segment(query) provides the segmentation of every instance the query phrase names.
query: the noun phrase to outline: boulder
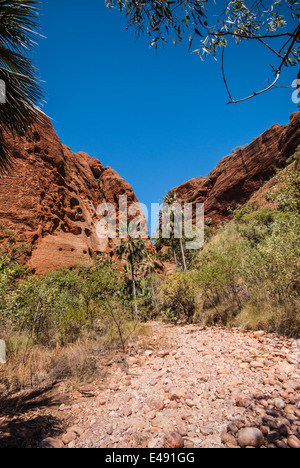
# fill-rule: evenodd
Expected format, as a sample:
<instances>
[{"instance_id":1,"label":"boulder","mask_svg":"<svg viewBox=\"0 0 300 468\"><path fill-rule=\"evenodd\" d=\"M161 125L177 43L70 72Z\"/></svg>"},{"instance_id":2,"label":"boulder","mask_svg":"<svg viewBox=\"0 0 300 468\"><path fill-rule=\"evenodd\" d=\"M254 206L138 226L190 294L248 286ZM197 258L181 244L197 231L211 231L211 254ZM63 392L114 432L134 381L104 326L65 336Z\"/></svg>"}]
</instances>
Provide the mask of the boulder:
<instances>
[{"instance_id":1,"label":"boulder","mask_svg":"<svg viewBox=\"0 0 300 468\"><path fill-rule=\"evenodd\" d=\"M264 443L264 438L263 434L259 429L255 428L244 428L239 431L238 436L238 443L241 448L252 447L256 448L260 448Z\"/></svg>"}]
</instances>

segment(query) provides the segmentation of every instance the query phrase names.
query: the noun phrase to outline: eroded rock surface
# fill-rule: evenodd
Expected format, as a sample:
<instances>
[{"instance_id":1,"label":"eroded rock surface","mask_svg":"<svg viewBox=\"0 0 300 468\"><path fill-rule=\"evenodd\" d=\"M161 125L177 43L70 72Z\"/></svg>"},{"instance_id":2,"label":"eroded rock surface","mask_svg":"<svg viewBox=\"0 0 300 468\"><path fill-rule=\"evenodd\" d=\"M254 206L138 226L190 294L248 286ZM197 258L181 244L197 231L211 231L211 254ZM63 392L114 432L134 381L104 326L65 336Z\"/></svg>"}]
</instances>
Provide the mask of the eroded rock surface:
<instances>
[{"instance_id":1,"label":"eroded rock surface","mask_svg":"<svg viewBox=\"0 0 300 468\"><path fill-rule=\"evenodd\" d=\"M237 206L245 203L274 176L277 168L282 168L286 165L286 161L293 155L300 144L300 111L291 116L289 124L285 126L275 125L254 140L247 146L222 159L215 169L206 177L195 178L173 189L186 203L204 203L205 209L205 216L211 218L215 225L230 218L232 212Z\"/></svg>"},{"instance_id":2,"label":"eroded rock surface","mask_svg":"<svg viewBox=\"0 0 300 468\"><path fill-rule=\"evenodd\" d=\"M113 256L114 240L100 239L97 233L97 207L102 203L110 203L116 208L118 220L119 195L127 195L128 207L139 202L131 186L110 167L105 168L99 160L81 152L77 154L61 143L49 119L45 116L42 122L37 123L33 136L30 141L24 138L7 138L16 163L10 174L0 180L0 220L6 227L15 231L20 240L33 245L33 251L28 261L30 267L38 274L64 266L71 267L79 263L89 263L94 255L99 252L105 252ZM148 238L147 226L143 233Z\"/></svg>"}]
</instances>

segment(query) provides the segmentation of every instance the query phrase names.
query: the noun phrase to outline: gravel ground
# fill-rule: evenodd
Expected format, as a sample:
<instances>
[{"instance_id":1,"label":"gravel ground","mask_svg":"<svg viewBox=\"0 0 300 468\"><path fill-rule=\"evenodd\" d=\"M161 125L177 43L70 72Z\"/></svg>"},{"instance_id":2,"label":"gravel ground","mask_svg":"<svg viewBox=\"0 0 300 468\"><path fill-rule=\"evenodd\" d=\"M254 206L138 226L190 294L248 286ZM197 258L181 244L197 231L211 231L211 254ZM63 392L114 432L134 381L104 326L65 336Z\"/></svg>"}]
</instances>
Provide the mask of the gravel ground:
<instances>
[{"instance_id":1,"label":"gravel ground","mask_svg":"<svg viewBox=\"0 0 300 468\"><path fill-rule=\"evenodd\" d=\"M70 405L61 405L59 413L71 423L63 434L56 438L45 438L40 447L57 446L68 448L217 448L261 447L276 448L300 448L300 340L289 340L262 332L242 333L238 330L215 327L202 329L194 325L175 327L155 322L148 325L152 329L155 345L135 353L133 347L125 366L115 362L110 369L110 376L105 390L96 389L92 398L81 398Z\"/></svg>"}]
</instances>

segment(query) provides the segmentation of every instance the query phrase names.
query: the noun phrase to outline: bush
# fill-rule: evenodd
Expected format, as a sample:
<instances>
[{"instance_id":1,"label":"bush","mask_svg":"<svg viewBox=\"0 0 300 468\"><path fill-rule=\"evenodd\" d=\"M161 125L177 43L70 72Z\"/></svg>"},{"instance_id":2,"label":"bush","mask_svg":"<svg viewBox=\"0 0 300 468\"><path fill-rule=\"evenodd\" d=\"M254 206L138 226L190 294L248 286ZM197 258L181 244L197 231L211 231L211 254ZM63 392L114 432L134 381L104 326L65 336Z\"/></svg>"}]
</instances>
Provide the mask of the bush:
<instances>
[{"instance_id":1,"label":"bush","mask_svg":"<svg viewBox=\"0 0 300 468\"><path fill-rule=\"evenodd\" d=\"M205 221L205 224L207 227L211 227L213 224L213 219L209 217L207 217Z\"/></svg>"},{"instance_id":2,"label":"bush","mask_svg":"<svg viewBox=\"0 0 300 468\"><path fill-rule=\"evenodd\" d=\"M262 241L267 235L271 233L272 229L272 225L276 217L276 212L270 208L263 208L256 211L243 214L239 219L237 228L240 234L250 242L254 247Z\"/></svg>"},{"instance_id":3,"label":"bush","mask_svg":"<svg viewBox=\"0 0 300 468\"><path fill-rule=\"evenodd\" d=\"M300 216L295 213L284 213L277 216L272 226L272 232L253 250L248 262L244 264L244 269L243 273L247 283L247 287L253 303L264 309L267 305L272 307L276 313L276 320L272 318L273 330L289 335L293 329L293 334L299 333L299 296L300 274Z\"/></svg>"},{"instance_id":4,"label":"bush","mask_svg":"<svg viewBox=\"0 0 300 468\"><path fill-rule=\"evenodd\" d=\"M242 287L241 276L241 264L244 260L249 249L248 242L243 239L234 225L229 224L225 228L221 229L218 233L204 249L200 256L199 265L198 269L194 274L194 284L196 288L200 288L203 301L203 321L208 312L210 316L210 321L222 321L224 324L241 309L241 291Z\"/></svg>"},{"instance_id":5,"label":"bush","mask_svg":"<svg viewBox=\"0 0 300 468\"><path fill-rule=\"evenodd\" d=\"M255 202L250 202L246 204L238 207L234 212L234 216L233 218L235 222L240 222L244 216L257 211L258 209L258 204Z\"/></svg>"},{"instance_id":6,"label":"bush","mask_svg":"<svg viewBox=\"0 0 300 468\"><path fill-rule=\"evenodd\" d=\"M300 145L298 145L298 147L296 149L295 153L291 156L290 157L287 161L287 164L290 164L294 162L294 161L298 161L300 158Z\"/></svg>"},{"instance_id":7,"label":"bush","mask_svg":"<svg viewBox=\"0 0 300 468\"><path fill-rule=\"evenodd\" d=\"M126 289L126 283L114 266L109 262L104 261L98 262L91 268L63 269L51 272L38 278L28 274L24 276L24 270L18 265L10 262L5 258L0 265L1 289L0 304L1 337L7 342L7 364L0 369L0 393L16 391L29 386L45 385L56 380L69 379L75 383L92 379L98 368L96 353L110 349L127 351L128 342L138 338L144 331L143 326L133 321L133 308L131 296Z\"/></svg>"},{"instance_id":8,"label":"bush","mask_svg":"<svg viewBox=\"0 0 300 468\"><path fill-rule=\"evenodd\" d=\"M275 178L275 184L276 182L275 190L268 192L268 198L273 201L276 205L279 211L286 212L293 212L300 213L300 171L294 168L289 167L279 172Z\"/></svg>"},{"instance_id":9,"label":"bush","mask_svg":"<svg viewBox=\"0 0 300 468\"><path fill-rule=\"evenodd\" d=\"M220 322L225 325L237 325L247 329L264 328L269 331L296 337L300 336L299 298L300 276L300 215L295 211L276 211L269 208L255 209L254 204L237 209L234 221L221 227L198 255L197 266L188 276L188 290L182 286L181 277L172 275L163 286L165 312L173 319L177 319L179 312L184 310L185 301L192 296L195 318L205 324Z\"/></svg>"},{"instance_id":10,"label":"bush","mask_svg":"<svg viewBox=\"0 0 300 468\"><path fill-rule=\"evenodd\" d=\"M160 294L160 298L162 313L165 320L177 323L180 321L191 322L195 311L195 299L194 292L189 277L186 273L176 272L169 276L168 276L162 284Z\"/></svg>"}]
</instances>

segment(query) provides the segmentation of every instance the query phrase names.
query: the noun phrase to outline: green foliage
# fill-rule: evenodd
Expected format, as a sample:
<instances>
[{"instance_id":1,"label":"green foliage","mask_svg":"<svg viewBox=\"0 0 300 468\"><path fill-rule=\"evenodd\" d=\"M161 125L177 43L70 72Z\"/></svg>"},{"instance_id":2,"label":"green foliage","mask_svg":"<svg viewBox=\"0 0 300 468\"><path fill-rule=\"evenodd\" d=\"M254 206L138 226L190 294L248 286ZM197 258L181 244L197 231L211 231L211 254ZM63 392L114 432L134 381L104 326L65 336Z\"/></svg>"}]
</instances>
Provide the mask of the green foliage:
<instances>
[{"instance_id":1,"label":"green foliage","mask_svg":"<svg viewBox=\"0 0 300 468\"><path fill-rule=\"evenodd\" d=\"M146 319L154 309L157 313L157 283L154 271L157 265L148 258L138 271L138 262L145 258L144 242L122 245L128 248L128 259L133 261L137 270L134 274L136 290L134 302L132 296L132 271L129 265L129 276L120 274L114 261L102 254L97 257L92 267L62 268L39 277L33 275L19 263L31 247L18 242L14 233L0 224L0 234L2 242L0 253L0 324L2 331L8 338L18 333L27 337L30 342L50 346L67 346L88 335L100 341L106 346L116 344L126 350L127 342L132 334L139 326L132 327L135 303L139 304L141 321Z\"/></svg>"},{"instance_id":2,"label":"green foliage","mask_svg":"<svg viewBox=\"0 0 300 468\"><path fill-rule=\"evenodd\" d=\"M1 222L0 224L0 240L2 244L0 248L0 324L7 320L7 316L9 315L9 309L8 305L10 302L12 297L15 293L19 281L25 278L28 273L28 268L19 263L30 248L28 245L18 242L14 232L5 228Z\"/></svg>"},{"instance_id":3,"label":"green foliage","mask_svg":"<svg viewBox=\"0 0 300 468\"><path fill-rule=\"evenodd\" d=\"M287 164L291 164L296 161L299 161L300 157L300 145L297 146L299 147L297 147L295 152L289 159L288 157Z\"/></svg>"},{"instance_id":4,"label":"green foliage","mask_svg":"<svg viewBox=\"0 0 300 468\"><path fill-rule=\"evenodd\" d=\"M198 256L198 252L199 251L187 248L187 244L197 238L197 232L195 226L187 226L184 221L184 214L181 206L184 204L184 198L180 197L176 192L171 192L163 199L164 205L160 214L159 229L159 235L155 242L156 251L157 251L156 257L162 261L174 263L177 268L187 271L193 268ZM210 217L204 227L204 240L208 240L212 236L215 231L211 226L213 223ZM171 231L169 238L164 237L162 224L164 221Z\"/></svg>"},{"instance_id":5,"label":"green foliage","mask_svg":"<svg viewBox=\"0 0 300 468\"><path fill-rule=\"evenodd\" d=\"M300 267L300 216L295 213L287 213L277 217L272 225L271 232L258 245L256 249L253 249L252 254L247 262L244 266L244 273L248 281L248 289L252 292L252 296L264 300L268 299L277 303L285 307L297 297L299 293Z\"/></svg>"},{"instance_id":6,"label":"green foliage","mask_svg":"<svg viewBox=\"0 0 300 468\"><path fill-rule=\"evenodd\" d=\"M126 238L122 239L121 237L119 244L115 248L115 253L118 255L119 259L125 259L128 261L131 271L131 275L132 293L134 302L135 310L135 320L138 321L138 312L137 295L136 272L138 268L138 263L142 263L143 259L147 257L146 244L144 240L134 239L129 233Z\"/></svg>"},{"instance_id":7,"label":"green foliage","mask_svg":"<svg viewBox=\"0 0 300 468\"><path fill-rule=\"evenodd\" d=\"M279 211L286 212L295 212L300 213L300 173L297 169L293 169L287 168L288 169L279 172L275 178L276 187L274 192L268 192L268 198L274 202L277 206Z\"/></svg>"},{"instance_id":8,"label":"green foliage","mask_svg":"<svg viewBox=\"0 0 300 468\"><path fill-rule=\"evenodd\" d=\"M140 30L146 30L152 38L152 45L156 45L160 41L166 41L166 37L172 32L176 35L176 41L182 42L184 33L190 30L191 34L189 38L190 48L196 38L200 41L201 47L198 52L205 55L211 54L215 56L218 50L227 45L227 36L233 36L237 42L258 37L263 34L268 37L289 35L284 30L287 25L287 20L290 16L296 23L299 18L299 8L296 2L289 2L289 8L285 10L286 4L282 0L271 2L267 11L263 14L264 5L259 0L254 6L247 1L233 0L227 4L227 8L215 11L212 2L191 0L186 1L180 0L174 2L175 8L166 0L157 4L153 2L139 1L107 0L106 4L110 7L116 7L125 12L129 20L129 24Z\"/></svg>"},{"instance_id":9,"label":"green foliage","mask_svg":"<svg viewBox=\"0 0 300 468\"><path fill-rule=\"evenodd\" d=\"M75 383L90 381L100 370L95 356L101 351L120 349L126 353L129 341L133 342L145 336L145 327L133 320L134 312L131 291L127 292L127 283L110 258L100 255L92 267L79 267L71 270L64 268L39 277L34 276L10 257L4 256L0 257L0 322L1 336L7 343L8 364L1 374L0 391L16 391L29 385L34 386L68 378ZM142 281L137 280L138 299L142 314L145 309L145 318L154 305L149 291L156 291L158 287L155 276L150 280L149 275L144 278L146 287L142 289ZM153 289L148 288L153 282Z\"/></svg>"},{"instance_id":10,"label":"green foliage","mask_svg":"<svg viewBox=\"0 0 300 468\"><path fill-rule=\"evenodd\" d=\"M211 226L213 225L213 221L212 218L208 217L207 217L205 221L206 226L210 227Z\"/></svg>"},{"instance_id":11,"label":"green foliage","mask_svg":"<svg viewBox=\"0 0 300 468\"><path fill-rule=\"evenodd\" d=\"M263 328L269 331L296 337L300 337L300 300L299 296L300 282L300 214L294 209L294 176L289 175L290 186L286 184L282 189L286 195L285 211L279 211L268 207L257 209L257 204L249 204L235 210L233 221L222 226L218 231L205 245L194 264L193 270L186 275L177 271L163 282L161 289L161 307L164 316L173 321L177 321L185 317L189 319L194 315L194 319L207 325L219 322L225 325L237 325L244 329L258 329Z\"/></svg>"},{"instance_id":12,"label":"green foliage","mask_svg":"<svg viewBox=\"0 0 300 468\"><path fill-rule=\"evenodd\" d=\"M214 309L216 320L221 320L226 323L229 315L234 315L241 309L240 288L241 264L247 258L248 250L248 244L246 240L242 238L237 231L232 225L228 225L219 232L204 249L200 257L199 266L198 270L194 274L195 284L200 287L203 301L203 308Z\"/></svg>"},{"instance_id":13,"label":"green foliage","mask_svg":"<svg viewBox=\"0 0 300 468\"><path fill-rule=\"evenodd\" d=\"M43 94L40 88L38 79L36 69L29 57L29 51L35 46L38 35L38 25L37 18L39 13L38 8L39 2L34 0L0 0L0 22L1 26L0 31L0 80L4 80L6 87L6 103L0 104L1 110L0 141L0 173L6 172L7 168L12 165L12 155L4 141L4 132L31 135L33 122L42 117L38 111L37 106L41 101Z\"/></svg>"},{"instance_id":14,"label":"green foliage","mask_svg":"<svg viewBox=\"0 0 300 468\"><path fill-rule=\"evenodd\" d=\"M175 264L175 257L177 262L177 267L182 270L184 270L184 265L182 251L179 239L175 239L171 241L171 239L166 239L160 238L155 241L155 246L157 250L157 258L163 262L167 262ZM185 264L188 270L193 268L198 257L198 250L190 250L186 248L186 244L191 241L184 236L182 238L182 245L184 254ZM214 232L214 229L205 226L205 238L208 239L211 237Z\"/></svg>"},{"instance_id":15,"label":"green foliage","mask_svg":"<svg viewBox=\"0 0 300 468\"><path fill-rule=\"evenodd\" d=\"M110 260L101 259L91 268L79 268L72 270L65 268L52 272L40 277L31 276L27 270L16 263L11 262L7 257L1 257L0 262L0 321L2 328L12 333L16 330L31 337L34 342L46 345L58 343L62 345L73 343L85 333L93 333L99 337L104 334L110 334L112 329L115 329L121 346L125 350L128 337L124 336L123 329L127 328L126 323L132 320L132 299L126 295L126 284Z\"/></svg>"},{"instance_id":16,"label":"green foliage","mask_svg":"<svg viewBox=\"0 0 300 468\"><path fill-rule=\"evenodd\" d=\"M162 0L158 2L143 0L106 0L107 7L117 8L127 16L129 25L135 28L138 33L145 32L151 37L150 46L158 47L159 42L163 44L171 37L174 44L186 42L191 50L197 42L196 49L192 51L204 59L209 56L217 58L219 53L234 42L238 44L242 42L253 41L266 48L268 52L274 55L274 64L271 72L276 75L276 80L264 90L254 93L249 97L242 99L247 100L271 89L277 82L284 66L296 66L300 63L299 42L299 23L300 17L299 2L293 1L277 0L270 1L267 5L261 0L254 2L243 0L232 0L222 7L217 2L204 0ZM230 99L230 103L239 102L232 99L225 76L224 80Z\"/></svg>"},{"instance_id":17,"label":"green foliage","mask_svg":"<svg viewBox=\"0 0 300 468\"><path fill-rule=\"evenodd\" d=\"M185 319L190 321L192 317L206 324L220 322L225 325L238 325L245 329L262 327L266 330L299 337L300 333L299 291L300 283L300 256L299 171L290 167L278 173L275 180L275 188L270 196L274 202L274 208L268 207L259 208L257 203L249 203L239 207L233 213L233 221L219 226L218 231L205 226L213 231L206 241L203 249L197 253L189 267L189 274L183 274L178 270L163 281L160 291L160 307L163 317L174 322ZM164 248L164 258L171 260L173 256L173 249L180 256L173 241L172 249L169 243L169 251ZM167 246L165 240L158 240L159 249Z\"/></svg>"},{"instance_id":18,"label":"green foliage","mask_svg":"<svg viewBox=\"0 0 300 468\"><path fill-rule=\"evenodd\" d=\"M239 206L238 207L234 212L234 218L233 218L235 222L240 222L243 218L244 216L257 211L258 209L258 207L257 203L253 202L243 205Z\"/></svg>"},{"instance_id":19,"label":"green foliage","mask_svg":"<svg viewBox=\"0 0 300 468\"><path fill-rule=\"evenodd\" d=\"M245 207L238 212L236 218L240 221L226 225L208 245L201 256L201 267L195 274L196 284L201 289L203 298L202 311L202 319L216 320L231 324L237 323L243 327L263 327L269 331L274 331L291 336L300 336L299 299L300 273L300 217L298 213L287 211L283 213L266 208L256 211Z\"/></svg>"},{"instance_id":20,"label":"green foliage","mask_svg":"<svg viewBox=\"0 0 300 468\"><path fill-rule=\"evenodd\" d=\"M195 298L193 289L188 275L185 273L177 271L166 278L162 285L160 293L160 299L163 312L163 316L167 321L171 321L176 323L180 320L189 322L192 320L195 310Z\"/></svg>"},{"instance_id":21,"label":"green foliage","mask_svg":"<svg viewBox=\"0 0 300 468\"><path fill-rule=\"evenodd\" d=\"M239 222L237 226L237 230L254 246L264 239L266 235L272 231L272 226L277 215L271 208L266 207L257 211L253 211L245 214L239 218Z\"/></svg>"}]
</instances>

